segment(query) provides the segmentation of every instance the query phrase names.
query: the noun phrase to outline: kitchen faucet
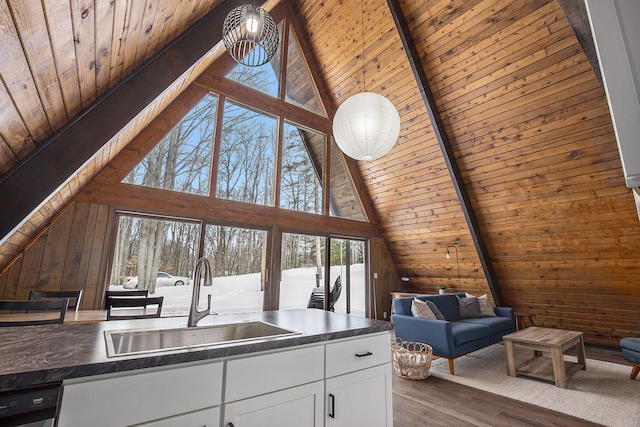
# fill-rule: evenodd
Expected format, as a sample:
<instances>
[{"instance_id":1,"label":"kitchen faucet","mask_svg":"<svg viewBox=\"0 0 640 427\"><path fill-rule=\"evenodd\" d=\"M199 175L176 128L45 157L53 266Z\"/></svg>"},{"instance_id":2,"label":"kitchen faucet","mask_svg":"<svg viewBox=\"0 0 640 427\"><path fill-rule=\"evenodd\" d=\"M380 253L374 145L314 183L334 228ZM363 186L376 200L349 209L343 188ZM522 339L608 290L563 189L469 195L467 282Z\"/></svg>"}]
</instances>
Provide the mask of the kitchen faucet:
<instances>
[{"instance_id":1,"label":"kitchen faucet","mask_svg":"<svg viewBox=\"0 0 640 427\"><path fill-rule=\"evenodd\" d=\"M201 257L197 262L195 270L191 304L188 321L188 327L195 327L198 321L210 314L211 306L211 294L208 294L208 305L206 310L198 310L197 306L198 306L200 292L201 280L204 277L204 286L212 286L212 273L210 263L206 257Z\"/></svg>"}]
</instances>

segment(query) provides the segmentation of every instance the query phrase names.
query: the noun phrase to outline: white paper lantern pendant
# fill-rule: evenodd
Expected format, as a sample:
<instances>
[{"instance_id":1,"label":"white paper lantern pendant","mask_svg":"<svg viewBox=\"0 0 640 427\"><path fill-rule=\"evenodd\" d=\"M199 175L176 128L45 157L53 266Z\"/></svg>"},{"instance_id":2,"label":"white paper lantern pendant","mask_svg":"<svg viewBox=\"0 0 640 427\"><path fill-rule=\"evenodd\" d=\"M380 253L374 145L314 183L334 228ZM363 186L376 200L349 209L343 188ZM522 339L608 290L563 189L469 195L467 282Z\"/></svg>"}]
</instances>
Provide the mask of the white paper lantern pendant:
<instances>
[{"instance_id":1,"label":"white paper lantern pendant","mask_svg":"<svg viewBox=\"0 0 640 427\"><path fill-rule=\"evenodd\" d=\"M391 150L398 138L400 130L400 116L393 103L380 94L369 92L362 92L350 97L340 105L334 117L333 124L333 133L337 144L344 154L356 160L372 160L380 158Z\"/></svg>"},{"instance_id":2,"label":"white paper lantern pendant","mask_svg":"<svg viewBox=\"0 0 640 427\"><path fill-rule=\"evenodd\" d=\"M364 88L363 92L352 96L342 103L336 112L333 122L333 133L337 144L344 154L356 160L373 160L381 157L391 150L398 138L400 130L400 119L399 114L392 102L382 95L366 91L366 84L365 37L364 0L361 2L362 20L362 48L363 76Z\"/></svg>"}]
</instances>

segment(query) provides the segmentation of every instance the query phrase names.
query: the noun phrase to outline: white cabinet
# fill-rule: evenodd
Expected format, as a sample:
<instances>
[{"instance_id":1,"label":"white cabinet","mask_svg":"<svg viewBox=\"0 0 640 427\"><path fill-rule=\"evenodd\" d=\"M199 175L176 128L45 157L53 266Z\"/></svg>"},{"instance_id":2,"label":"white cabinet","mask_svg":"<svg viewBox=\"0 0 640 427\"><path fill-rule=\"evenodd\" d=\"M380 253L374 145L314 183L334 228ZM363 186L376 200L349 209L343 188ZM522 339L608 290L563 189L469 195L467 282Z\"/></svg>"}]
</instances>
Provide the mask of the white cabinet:
<instances>
[{"instance_id":1,"label":"white cabinet","mask_svg":"<svg viewBox=\"0 0 640 427\"><path fill-rule=\"evenodd\" d=\"M316 382L230 403L224 404L224 427L281 427L285 426L308 427L323 427L324 389L324 381Z\"/></svg>"},{"instance_id":2,"label":"white cabinet","mask_svg":"<svg viewBox=\"0 0 640 427\"><path fill-rule=\"evenodd\" d=\"M223 362L207 362L195 364L187 364L102 375L65 381L63 385L62 399L57 427L121 427L134 425L188 413L220 405L222 400Z\"/></svg>"},{"instance_id":3,"label":"white cabinet","mask_svg":"<svg viewBox=\"0 0 640 427\"><path fill-rule=\"evenodd\" d=\"M216 407L194 412L170 417L137 425L135 427L205 427L219 427L220 423L220 406Z\"/></svg>"},{"instance_id":4,"label":"white cabinet","mask_svg":"<svg viewBox=\"0 0 640 427\"><path fill-rule=\"evenodd\" d=\"M391 366L387 364L326 379L326 427L344 426L393 427L391 381Z\"/></svg>"},{"instance_id":5,"label":"white cabinet","mask_svg":"<svg viewBox=\"0 0 640 427\"><path fill-rule=\"evenodd\" d=\"M325 426L349 426L360 425L370 427L392 427L393 423L392 405L390 333L384 333L355 339L343 340L326 345L326 382L325 403L326 411Z\"/></svg>"},{"instance_id":6,"label":"white cabinet","mask_svg":"<svg viewBox=\"0 0 640 427\"><path fill-rule=\"evenodd\" d=\"M220 427L220 422L225 427L280 427L285 426L308 427L335 426L392 426L390 336L387 332L278 350L254 353L243 357L236 357L95 376L64 381L58 427L177 427Z\"/></svg>"},{"instance_id":7,"label":"white cabinet","mask_svg":"<svg viewBox=\"0 0 640 427\"><path fill-rule=\"evenodd\" d=\"M391 356L389 333L376 334L333 341L326 344L227 361L223 427L294 426L298 427L341 426L392 427Z\"/></svg>"}]
</instances>

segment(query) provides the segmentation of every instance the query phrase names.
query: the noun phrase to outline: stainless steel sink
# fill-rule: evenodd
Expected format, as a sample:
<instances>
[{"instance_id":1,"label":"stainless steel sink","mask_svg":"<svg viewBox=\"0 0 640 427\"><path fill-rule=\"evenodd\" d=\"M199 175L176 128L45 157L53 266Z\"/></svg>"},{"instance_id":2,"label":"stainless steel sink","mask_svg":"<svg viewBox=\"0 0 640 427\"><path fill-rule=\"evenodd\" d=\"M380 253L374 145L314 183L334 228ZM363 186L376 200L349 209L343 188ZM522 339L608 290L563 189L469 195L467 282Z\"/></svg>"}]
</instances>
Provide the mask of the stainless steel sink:
<instances>
[{"instance_id":1,"label":"stainless steel sink","mask_svg":"<svg viewBox=\"0 0 640 427\"><path fill-rule=\"evenodd\" d=\"M295 334L299 333L289 330L261 321L246 321L237 323L174 329L152 330L146 329L124 330L113 330L105 331L108 357L138 354L176 349L225 344L251 340L272 338Z\"/></svg>"}]
</instances>

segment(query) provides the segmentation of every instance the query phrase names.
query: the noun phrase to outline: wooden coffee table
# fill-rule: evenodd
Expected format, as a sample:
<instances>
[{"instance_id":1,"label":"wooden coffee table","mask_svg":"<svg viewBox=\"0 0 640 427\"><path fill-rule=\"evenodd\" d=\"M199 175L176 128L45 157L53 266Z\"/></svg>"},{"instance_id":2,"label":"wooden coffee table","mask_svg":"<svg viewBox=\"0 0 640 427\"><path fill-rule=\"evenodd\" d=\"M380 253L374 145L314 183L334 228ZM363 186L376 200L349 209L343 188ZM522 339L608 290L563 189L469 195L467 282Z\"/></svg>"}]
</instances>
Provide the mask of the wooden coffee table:
<instances>
[{"instance_id":1,"label":"wooden coffee table","mask_svg":"<svg viewBox=\"0 0 640 427\"><path fill-rule=\"evenodd\" d=\"M503 336L506 351L508 375L512 376L521 375L554 382L557 387L566 388L568 379L581 369L586 371L586 363L584 346L583 333L574 331L537 327L534 326ZM520 348L534 350L534 357L516 367L514 353L514 348ZM576 347L577 363L565 361L563 356L566 350ZM544 357L541 352L551 352L551 357Z\"/></svg>"}]
</instances>

